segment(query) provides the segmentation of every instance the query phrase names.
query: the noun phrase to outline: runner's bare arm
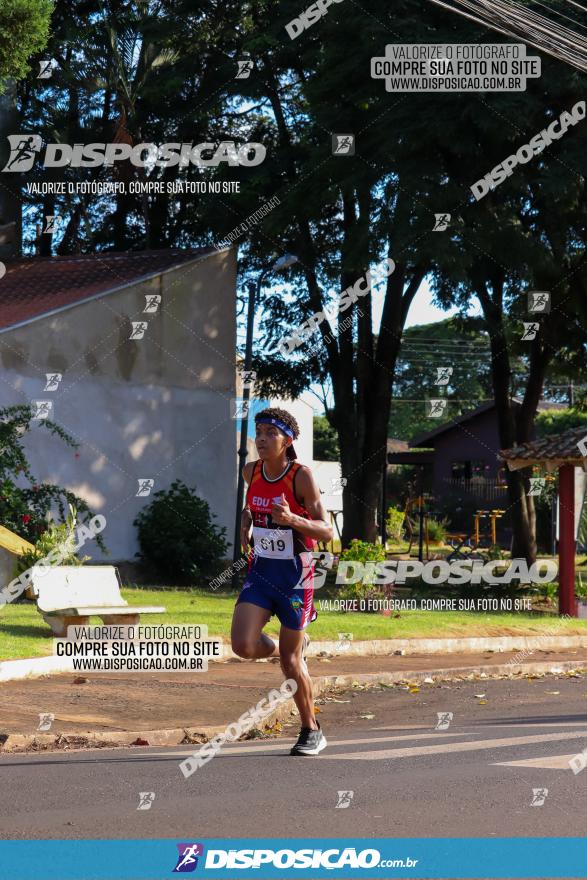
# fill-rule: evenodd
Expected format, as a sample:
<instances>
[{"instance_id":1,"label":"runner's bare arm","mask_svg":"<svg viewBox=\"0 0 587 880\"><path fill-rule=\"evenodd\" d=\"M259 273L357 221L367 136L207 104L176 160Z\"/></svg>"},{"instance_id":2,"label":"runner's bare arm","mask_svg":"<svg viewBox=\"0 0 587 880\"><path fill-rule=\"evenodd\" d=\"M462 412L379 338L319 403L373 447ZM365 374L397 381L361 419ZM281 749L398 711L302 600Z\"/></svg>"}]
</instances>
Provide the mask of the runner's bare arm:
<instances>
[{"instance_id":1,"label":"runner's bare arm","mask_svg":"<svg viewBox=\"0 0 587 880\"><path fill-rule=\"evenodd\" d=\"M250 509L245 506L242 511L241 516L241 532L240 537L242 547L245 553L249 550L250 544L250 535L252 523L252 517ZM248 462L243 468L242 472L244 480L248 484L251 478L254 462Z\"/></svg>"},{"instance_id":2,"label":"runner's bare arm","mask_svg":"<svg viewBox=\"0 0 587 880\"><path fill-rule=\"evenodd\" d=\"M296 490L298 497L312 519L310 520L291 513L290 525L296 530L320 541L330 542L333 537L333 529L329 521L328 515L321 501L319 489L309 468L301 466L297 476L296 485Z\"/></svg>"}]
</instances>

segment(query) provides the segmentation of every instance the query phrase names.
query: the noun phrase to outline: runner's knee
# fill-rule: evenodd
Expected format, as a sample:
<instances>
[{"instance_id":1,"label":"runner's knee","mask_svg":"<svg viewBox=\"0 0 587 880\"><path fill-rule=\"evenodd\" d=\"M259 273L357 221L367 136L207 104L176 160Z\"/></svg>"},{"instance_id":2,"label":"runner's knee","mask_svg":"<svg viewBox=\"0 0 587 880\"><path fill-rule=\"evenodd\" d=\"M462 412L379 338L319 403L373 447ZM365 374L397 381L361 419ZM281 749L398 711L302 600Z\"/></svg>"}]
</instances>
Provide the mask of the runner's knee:
<instances>
[{"instance_id":1,"label":"runner's knee","mask_svg":"<svg viewBox=\"0 0 587 880\"><path fill-rule=\"evenodd\" d=\"M292 677L299 677L302 673L302 667L300 653L287 653L285 654L280 654L281 668L287 678Z\"/></svg>"},{"instance_id":2,"label":"runner's knee","mask_svg":"<svg viewBox=\"0 0 587 880\"><path fill-rule=\"evenodd\" d=\"M256 655L258 644L258 642L245 637L240 636L232 638L232 651L244 659L253 659Z\"/></svg>"}]
</instances>

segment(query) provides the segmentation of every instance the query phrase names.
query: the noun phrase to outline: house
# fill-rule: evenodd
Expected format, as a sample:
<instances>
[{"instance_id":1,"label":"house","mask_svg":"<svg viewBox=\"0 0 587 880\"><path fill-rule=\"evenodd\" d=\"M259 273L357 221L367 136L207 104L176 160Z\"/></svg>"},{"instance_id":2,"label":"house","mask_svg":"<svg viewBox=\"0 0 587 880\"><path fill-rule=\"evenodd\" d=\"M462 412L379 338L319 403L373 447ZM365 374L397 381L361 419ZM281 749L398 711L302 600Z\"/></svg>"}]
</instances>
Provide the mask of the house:
<instances>
[{"instance_id":1,"label":"house","mask_svg":"<svg viewBox=\"0 0 587 880\"><path fill-rule=\"evenodd\" d=\"M499 457L500 447L497 413L495 403L492 399L482 404L475 409L414 438L409 444L412 451L404 455L405 461L395 461L393 455L388 457L389 463L412 463L431 468L431 481L433 495L439 498L452 493L471 496L487 503L504 501L505 495L505 479L503 473L503 463ZM543 401L538 405L538 412L564 408L564 404L555 404ZM521 406L521 401L513 397L514 408Z\"/></svg>"},{"instance_id":2,"label":"house","mask_svg":"<svg viewBox=\"0 0 587 880\"><path fill-rule=\"evenodd\" d=\"M41 481L53 482L78 494L108 521L103 536L111 555L104 557L96 545L86 548L93 561L132 561L138 548L133 520L152 494L180 478L206 500L231 541L237 476L237 456L231 406L235 397L236 289L236 262L234 249L164 250L5 260L6 272L0 279L0 357L3 369L0 406L40 401L39 414L45 413L80 443L77 453L38 424L25 438L32 473Z\"/></svg>"}]
</instances>

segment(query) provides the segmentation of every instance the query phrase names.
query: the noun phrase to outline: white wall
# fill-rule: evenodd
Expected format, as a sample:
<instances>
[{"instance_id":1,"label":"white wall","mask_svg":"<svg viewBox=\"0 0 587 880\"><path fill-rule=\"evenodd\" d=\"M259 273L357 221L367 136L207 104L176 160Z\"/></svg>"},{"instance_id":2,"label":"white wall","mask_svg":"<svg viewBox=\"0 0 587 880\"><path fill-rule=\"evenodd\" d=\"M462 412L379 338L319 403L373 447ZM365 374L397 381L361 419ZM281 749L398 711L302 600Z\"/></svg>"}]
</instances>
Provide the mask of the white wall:
<instances>
[{"instance_id":1,"label":"white wall","mask_svg":"<svg viewBox=\"0 0 587 880\"><path fill-rule=\"evenodd\" d=\"M53 399L55 420L81 444L77 454L37 422L24 441L33 473L42 482L51 482L72 490L108 520L103 536L111 555L104 558L96 544L83 549L96 561L133 560L138 547L133 519L150 497L136 497L139 477L156 480L152 492L166 488L178 477L210 503L218 525L227 527L227 540L232 542L237 466L236 444L230 406L234 398L235 302L235 264L232 254L220 253L200 264L192 263L153 279L0 334L0 353L4 366L0 388L0 405L27 403L34 399ZM161 291L165 308L151 323L142 341L128 341L128 321L141 317L146 292ZM58 391L44 392L45 371L62 371L63 381Z\"/></svg>"}]
</instances>

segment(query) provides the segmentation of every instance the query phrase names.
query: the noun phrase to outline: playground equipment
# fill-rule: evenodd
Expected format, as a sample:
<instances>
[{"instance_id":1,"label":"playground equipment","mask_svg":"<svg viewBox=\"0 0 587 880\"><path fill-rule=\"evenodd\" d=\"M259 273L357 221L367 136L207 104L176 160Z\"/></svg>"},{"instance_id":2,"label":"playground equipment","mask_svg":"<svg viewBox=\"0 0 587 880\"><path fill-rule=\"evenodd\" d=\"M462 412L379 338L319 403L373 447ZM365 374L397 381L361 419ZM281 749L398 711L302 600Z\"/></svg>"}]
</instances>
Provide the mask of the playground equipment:
<instances>
[{"instance_id":1,"label":"playground equipment","mask_svg":"<svg viewBox=\"0 0 587 880\"><path fill-rule=\"evenodd\" d=\"M497 520L503 516L506 511L501 509L483 510L478 509L473 516L473 529L471 534L455 533L447 536L447 541L453 550L446 558L449 562L456 559L467 559L471 558L486 559L487 555L486 551L497 544ZM489 520L489 531L483 534L481 528L481 522L484 518Z\"/></svg>"},{"instance_id":2,"label":"playground equipment","mask_svg":"<svg viewBox=\"0 0 587 880\"><path fill-rule=\"evenodd\" d=\"M426 502L433 497L423 493L416 496L408 496L404 513L404 527L409 541L408 552L409 556L415 539L416 525L418 525L419 538L418 559L423 562L423 548L424 542L426 547L426 557L428 560L430 556L429 549L429 534L428 525L429 515L426 509ZM417 509L417 519L410 516L410 512Z\"/></svg>"}]
</instances>

